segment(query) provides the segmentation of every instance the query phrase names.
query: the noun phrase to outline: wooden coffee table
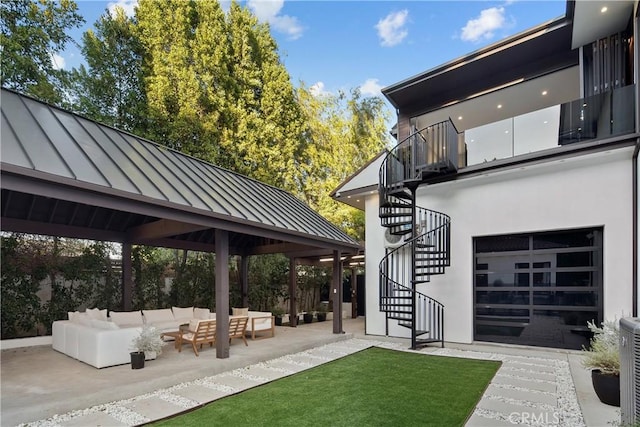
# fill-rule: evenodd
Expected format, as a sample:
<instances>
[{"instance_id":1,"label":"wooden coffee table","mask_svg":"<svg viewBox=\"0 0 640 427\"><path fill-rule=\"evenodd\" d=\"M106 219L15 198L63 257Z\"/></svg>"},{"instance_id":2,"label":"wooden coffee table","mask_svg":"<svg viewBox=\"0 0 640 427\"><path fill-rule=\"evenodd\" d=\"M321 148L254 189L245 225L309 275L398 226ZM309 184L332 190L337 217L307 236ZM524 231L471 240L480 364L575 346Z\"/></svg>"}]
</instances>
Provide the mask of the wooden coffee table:
<instances>
[{"instance_id":1,"label":"wooden coffee table","mask_svg":"<svg viewBox=\"0 0 640 427\"><path fill-rule=\"evenodd\" d=\"M161 338L167 337L171 337L174 338L174 349L178 349L182 343L182 334L188 331L188 324L184 324L186 325L180 325L180 330L176 331L163 332L161 335Z\"/></svg>"}]
</instances>

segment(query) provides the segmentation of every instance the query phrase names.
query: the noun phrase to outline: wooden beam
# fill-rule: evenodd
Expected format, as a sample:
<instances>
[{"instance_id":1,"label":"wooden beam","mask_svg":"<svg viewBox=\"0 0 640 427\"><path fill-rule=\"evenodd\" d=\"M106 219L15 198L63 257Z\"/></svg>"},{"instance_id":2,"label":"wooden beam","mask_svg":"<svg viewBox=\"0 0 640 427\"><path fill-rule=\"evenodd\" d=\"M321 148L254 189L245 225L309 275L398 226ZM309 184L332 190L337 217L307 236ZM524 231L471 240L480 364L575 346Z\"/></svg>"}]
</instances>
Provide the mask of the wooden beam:
<instances>
[{"instance_id":1,"label":"wooden beam","mask_svg":"<svg viewBox=\"0 0 640 427\"><path fill-rule=\"evenodd\" d=\"M309 250L311 246L307 245L300 244L294 243L276 243L276 244L257 246L249 250L248 254L251 255L272 254L277 253L283 253L283 254L296 252ZM324 252L328 251L325 248Z\"/></svg>"},{"instance_id":2,"label":"wooden beam","mask_svg":"<svg viewBox=\"0 0 640 427\"><path fill-rule=\"evenodd\" d=\"M125 234L120 232L110 231L58 224L50 223L44 223L20 219L1 217L0 224L2 231L26 233L31 234L38 234L52 236L74 238L78 238L103 241L122 242L125 240Z\"/></svg>"},{"instance_id":3,"label":"wooden beam","mask_svg":"<svg viewBox=\"0 0 640 427\"><path fill-rule=\"evenodd\" d=\"M228 235L227 230L215 229L215 290L216 312L216 335L221 338L216 340L216 357L223 359L229 357L229 340L225 338L229 336L229 275L228 260L229 256Z\"/></svg>"},{"instance_id":4,"label":"wooden beam","mask_svg":"<svg viewBox=\"0 0 640 427\"><path fill-rule=\"evenodd\" d=\"M164 219L160 219L160 220L131 228L127 232L127 237L132 241L142 242L155 239L180 235L192 232L199 231L210 228L202 225L197 225L180 222Z\"/></svg>"}]
</instances>

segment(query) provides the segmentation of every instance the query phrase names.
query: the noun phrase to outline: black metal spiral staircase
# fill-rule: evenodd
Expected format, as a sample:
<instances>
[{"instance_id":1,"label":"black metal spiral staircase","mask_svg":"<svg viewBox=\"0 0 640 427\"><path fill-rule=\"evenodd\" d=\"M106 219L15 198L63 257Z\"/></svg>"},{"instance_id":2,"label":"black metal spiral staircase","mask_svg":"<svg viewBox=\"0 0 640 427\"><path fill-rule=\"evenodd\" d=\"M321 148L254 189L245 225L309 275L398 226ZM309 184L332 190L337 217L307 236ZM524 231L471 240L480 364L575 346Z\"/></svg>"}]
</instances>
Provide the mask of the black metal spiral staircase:
<instances>
[{"instance_id":1,"label":"black metal spiral staircase","mask_svg":"<svg viewBox=\"0 0 640 427\"><path fill-rule=\"evenodd\" d=\"M379 298L380 310L386 313L388 334L388 321L394 318L400 325L411 329L411 349L438 341L444 347L444 306L436 300L416 290L418 285L429 281L432 275L443 274L450 263L450 218L445 214L415 206L416 190L424 181L435 176L456 171L458 162L458 133L450 120L414 132L395 146L383 160L380 170L379 193L380 204L379 213L382 226L386 228L386 239L399 242L388 250L380 265L380 287Z\"/></svg>"}]
</instances>

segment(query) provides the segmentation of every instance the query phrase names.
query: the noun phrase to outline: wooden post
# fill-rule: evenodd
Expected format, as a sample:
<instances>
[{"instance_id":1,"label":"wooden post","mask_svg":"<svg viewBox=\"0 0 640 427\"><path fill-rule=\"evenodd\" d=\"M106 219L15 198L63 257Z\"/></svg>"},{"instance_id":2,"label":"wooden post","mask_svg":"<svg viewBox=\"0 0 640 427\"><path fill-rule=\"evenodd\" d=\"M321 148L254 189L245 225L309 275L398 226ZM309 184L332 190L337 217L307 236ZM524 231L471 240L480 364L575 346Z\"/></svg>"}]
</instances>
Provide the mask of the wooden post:
<instances>
[{"instance_id":1,"label":"wooden post","mask_svg":"<svg viewBox=\"0 0 640 427\"><path fill-rule=\"evenodd\" d=\"M340 251L336 250L333 254L333 273L332 277L333 309L333 334L340 334L344 333L342 326L342 293L343 289L342 282L342 274L341 270L342 264Z\"/></svg>"},{"instance_id":2,"label":"wooden post","mask_svg":"<svg viewBox=\"0 0 640 427\"><path fill-rule=\"evenodd\" d=\"M290 327L296 327L297 325L296 293L297 287L296 260L294 257L290 257L289 274L289 323Z\"/></svg>"},{"instance_id":3,"label":"wooden post","mask_svg":"<svg viewBox=\"0 0 640 427\"><path fill-rule=\"evenodd\" d=\"M358 314L357 299L357 280L356 267L351 267L351 294L352 312L351 314L352 318L357 318Z\"/></svg>"},{"instance_id":4,"label":"wooden post","mask_svg":"<svg viewBox=\"0 0 640 427\"><path fill-rule=\"evenodd\" d=\"M229 277L228 260L229 256L228 233L226 230L215 229L215 289L216 311L216 335L221 338L216 340L216 357L223 359L229 357L229 339L223 338L229 336Z\"/></svg>"},{"instance_id":5,"label":"wooden post","mask_svg":"<svg viewBox=\"0 0 640 427\"><path fill-rule=\"evenodd\" d=\"M249 307L248 294L248 267L249 257L244 255L240 256L239 276L240 288L241 295L242 307Z\"/></svg>"},{"instance_id":6,"label":"wooden post","mask_svg":"<svg viewBox=\"0 0 640 427\"><path fill-rule=\"evenodd\" d=\"M122 245L121 257L122 255L122 309L125 311L132 311L132 294L133 290L132 269L132 247L131 243L125 242Z\"/></svg>"}]
</instances>

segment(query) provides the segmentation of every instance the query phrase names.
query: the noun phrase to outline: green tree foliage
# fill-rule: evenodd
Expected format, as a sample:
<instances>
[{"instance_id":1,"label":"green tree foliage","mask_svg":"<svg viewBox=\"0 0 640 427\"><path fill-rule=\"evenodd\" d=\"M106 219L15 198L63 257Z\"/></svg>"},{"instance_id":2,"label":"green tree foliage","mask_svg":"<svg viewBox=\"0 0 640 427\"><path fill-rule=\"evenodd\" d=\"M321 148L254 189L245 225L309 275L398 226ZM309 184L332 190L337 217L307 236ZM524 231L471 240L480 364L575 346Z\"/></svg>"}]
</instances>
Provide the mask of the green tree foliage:
<instances>
[{"instance_id":1,"label":"green tree foliage","mask_svg":"<svg viewBox=\"0 0 640 427\"><path fill-rule=\"evenodd\" d=\"M1 298L2 310L2 339L50 332L52 321L66 319L68 311L74 311L85 307L120 308L120 277L112 270L109 255L111 246L107 243L80 241L75 239L66 239L15 234L1 236L2 263Z\"/></svg>"},{"instance_id":2,"label":"green tree foliage","mask_svg":"<svg viewBox=\"0 0 640 427\"><path fill-rule=\"evenodd\" d=\"M133 299L133 306L135 310L146 309L152 309L168 307L169 304L165 281L172 257L171 251L165 249L139 245L132 247L132 263L134 280Z\"/></svg>"},{"instance_id":3,"label":"green tree foliage","mask_svg":"<svg viewBox=\"0 0 640 427\"><path fill-rule=\"evenodd\" d=\"M243 174L286 189L292 189L295 165L300 153L302 118L288 74L280 61L276 45L266 24L260 24L248 9L233 1L226 16L217 1L171 1L167 3L141 0L136 14L141 42L145 49L145 75L150 113L154 124L152 139L168 146ZM172 14L167 17L166 8L172 9Z\"/></svg>"},{"instance_id":4,"label":"green tree foliage","mask_svg":"<svg viewBox=\"0 0 640 427\"><path fill-rule=\"evenodd\" d=\"M280 303L288 294L289 261L288 258L280 254L268 255L252 256L249 260L249 306L252 310L265 311L269 311Z\"/></svg>"},{"instance_id":5,"label":"green tree foliage","mask_svg":"<svg viewBox=\"0 0 640 427\"><path fill-rule=\"evenodd\" d=\"M66 32L84 22L83 18L77 14L77 4L71 0L12 0L0 2L0 45L2 50L0 72L0 83L5 87L9 87L49 102L59 102L61 98L59 83L54 83L58 76L58 72L52 64L52 55L62 51L67 43L73 40Z\"/></svg>"},{"instance_id":6,"label":"green tree foliage","mask_svg":"<svg viewBox=\"0 0 640 427\"><path fill-rule=\"evenodd\" d=\"M172 283L169 298L171 305L184 307L188 306L207 307L211 309L215 309L215 255L212 253L208 253L192 251L177 251L181 253L176 257L175 270L175 277Z\"/></svg>"},{"instance_id":7,"label":"green tree foliage","mask_svg":"<svg viewBox=\"0 0 640 427\"><path fill-rule=\"evenodd\" d=\"M229 165L233 170L287 190L293 190L296 164L303 149L301 135L304 123L288 73L279 58L277 45L270 33L268 25L259 23L257 19L251 12L233 1L227 16L227 31L230 44L228 52L233 60L229 62L229 69L232 80L229 104L231 122L222 141L225 151L233 155L233 164Z\"/></svg>"},{"instance_id":8,"label":"green tree foliage","mask_svg":"<svg viewBox=\"0 0 640 427\"><path fill-rule=\"evenodd\" d=\"M227 156L220 152L220 143L224 130L228 125L227 105L230 75L227 62L230 58L223 11L218 3L213 1L193 1L173 0L160 2L152 0L141 0L136 11L139 38L145 50L144 69L149 111L152 122L151 138L158 142L201 159L226 166Z\"/></svg>"},{"instance_id":9,"label":"green tree foliage","mask_svg":"<svg viewBox=\"0 0 640 427\"><path fill-rule=\"evenodd\" d=\"M100 122L144 136L147 131L147 106L142 67L143 49L138 39L134 20L127 17L123 9L117 6L113 13L105 12L94 25L95 30L88 30L83 36L81 49L87 65L71 70L67 75L68 86L67 92L72 103L69 107L77 112Z\"/></svg>"},{"instance_id":10,"label":"green tree foliage","mask_svg":"<svg viewBox=\"0 0 640 427\"><path fill-rule=\"evenodd\" d=\"M315 94L302 83L297 91L299 103L304 113L306 124L304 135L306 141L296 185L298 193L303 200L323 216L349 233L352 237L364 239L364 213L332 199L330 194L338 185L386 147L389 141L385 122L386 118L383 101L376 97L363 97L358 89L352 90L348 97L344 93L332 94Z\"/></svg>"}]
</instances>

